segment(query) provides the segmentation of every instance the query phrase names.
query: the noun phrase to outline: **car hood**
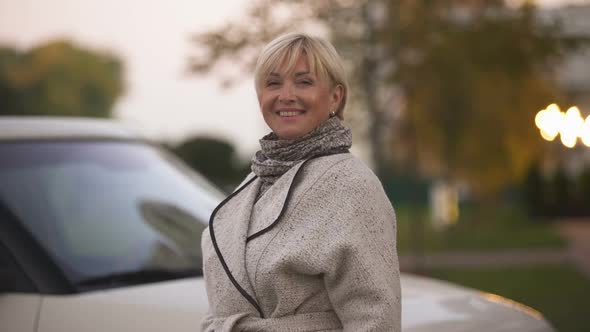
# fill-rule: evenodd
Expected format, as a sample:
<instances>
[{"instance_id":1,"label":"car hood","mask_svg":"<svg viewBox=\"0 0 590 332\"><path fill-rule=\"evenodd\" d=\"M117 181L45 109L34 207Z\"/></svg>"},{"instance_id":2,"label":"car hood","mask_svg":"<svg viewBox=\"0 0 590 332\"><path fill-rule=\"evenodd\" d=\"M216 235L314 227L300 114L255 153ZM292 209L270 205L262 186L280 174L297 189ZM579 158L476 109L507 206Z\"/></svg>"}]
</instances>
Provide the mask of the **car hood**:
<instances>
[{"instance_id":1,"label":"car hood","mask_svg":"<svg viewBox=\"0 0 590 332\"><path fill-rule=\"evenodd\" d=\"M200 322L207 310L208 304L203 278L189 278L156 283L97 291L71 295L50 295L44 296L39 317L39 332L67 331L88 332L111 331L126 331L159 332L163 331L192 332L200 330Z\"/></svg>"},{"instance_id":2,"label":"car hood","mask_svg":"<svg viewBox=\"0 0 590 332\"><path fill-rule=\"evenodd\" d=\"M450 331L458 332L477 331L494 331L498 332L509 331L531 332L554 331L544 318L541 313L529 307L498 295L483 292L450 283L429 278L412 275L403 275L402 280L402 323L404 332L428 332L437 331L441 332Z\"/></svg>"},{"instance_id":3,"label":"car hood","mask_svg":"<svg viewBox=\"0 0 590 332\"><path fill-rule=\"evenodd\" d=\"M199 278L191 278L147 285L91 292L76 296L47 296L44 300L40 323L41 331L73 330L80 331L95 331L96 326L85 326L85 322L104 322L98 330L126 330L159 331L163 330L190 331L198 330L200 320L207 309L207 299L203 280ZM537 311L523 305L493 294L485 293L428 278L404 274L402 278L402 323L404 332L414 332L511 331L531 332L554 331ZM106 321L99 317L110 317ZM62 319L66 314L69 319Z\"/></svg>"}]
</instances>

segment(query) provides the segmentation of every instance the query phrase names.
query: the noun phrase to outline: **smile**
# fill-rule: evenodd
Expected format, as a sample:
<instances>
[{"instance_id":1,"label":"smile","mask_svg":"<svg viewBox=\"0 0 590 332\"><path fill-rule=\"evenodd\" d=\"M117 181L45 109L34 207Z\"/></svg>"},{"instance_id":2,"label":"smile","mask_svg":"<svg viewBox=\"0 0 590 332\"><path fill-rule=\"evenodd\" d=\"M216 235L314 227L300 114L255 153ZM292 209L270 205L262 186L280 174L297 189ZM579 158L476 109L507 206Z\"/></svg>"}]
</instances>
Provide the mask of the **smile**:
<instances>
[{"instance_id":1,"label":"smile","mask_svg":"<svg viewBox=\"0 0 590 332\"><path fill-rule=\"evenodd\" d=\"M284 117L291 117L301 115L306 112L302 110L286 110L284 111L279 111L277 112L279 116Z\"/></svg>"}]
</instances>

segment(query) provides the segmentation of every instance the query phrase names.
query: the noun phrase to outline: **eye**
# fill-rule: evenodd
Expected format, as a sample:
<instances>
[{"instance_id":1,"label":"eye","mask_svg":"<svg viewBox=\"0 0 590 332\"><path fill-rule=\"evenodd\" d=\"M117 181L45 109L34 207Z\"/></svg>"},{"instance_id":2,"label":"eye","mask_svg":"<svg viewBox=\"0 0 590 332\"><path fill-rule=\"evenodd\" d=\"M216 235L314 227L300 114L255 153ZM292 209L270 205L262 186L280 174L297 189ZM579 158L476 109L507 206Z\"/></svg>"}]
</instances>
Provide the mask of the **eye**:
<instances>
[{"instance_id":1,"label":"eye","mask_svg":"<svg viewBox=\"0 0 590 332\"><path fill-rule=\"evenodd\" d=\"M268 80L270 81L266 81L265 86L268 87L272 87L277 86L281 83L279 81L275 80Z\"/></svg>"},{"instance_id":2,"label":"eye","mask_svg":"<svg viewBox=\"0 0 590 332\"><path fill-rule=\"evenodd\" d=\"M303 79L298 82L299 84L308 86L313 85L313 80L307 79Z\"/></svg>"}]
</instances>

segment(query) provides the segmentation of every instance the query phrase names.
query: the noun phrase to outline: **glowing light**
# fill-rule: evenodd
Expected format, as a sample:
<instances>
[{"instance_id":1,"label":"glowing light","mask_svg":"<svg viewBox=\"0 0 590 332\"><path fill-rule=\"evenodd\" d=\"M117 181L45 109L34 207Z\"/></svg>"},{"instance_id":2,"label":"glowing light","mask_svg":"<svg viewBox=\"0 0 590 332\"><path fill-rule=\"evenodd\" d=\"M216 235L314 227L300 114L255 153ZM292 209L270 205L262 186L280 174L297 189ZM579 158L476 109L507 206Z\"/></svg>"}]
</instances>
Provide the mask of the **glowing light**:
<instances>
[{"instance_id":1,"label":"glowing light","mask_svg":"<svg viewBox=\"0 0 590 332\"><path fill-rule=\"evenodd\" d=\"M541 130L541 134L543 138L549 141L553 141L560 131L562 121L564 116L556 104L551 104L545 109L538 112L535 118L535 122L537 126Z\"/></svg>"},{"instance_id":2,"label":"glowing light","mask_svg":"<svg viewBox=\"0 0 590 332\"><path fill-rule=\"evenodd\" d=\"M548 141L553 141L555 139L556 135L552 135L548 133L543 129L540 129L540 133L543 139L547 140Z\"/></svg>"},{"instance_id":3,"label":"glowing light","mask_svg":"<svg viewBox=\"0 0 590 332\"><path fill-rule=\"evenodd\" d=\"M568 109L562 122L562 125L560 131L561 140L564 145L569 148L575 147L578 137L581 133L584 122L579 110L577 107L572 107Z\"/></svg>"},{"instance_id":4,"label":"glowing light","mask_svg":"<svg viewBox=\"0 0 590 332\"><path fill-rule=\"evenodd\" d=\"M582 127L580 135L580 137L584 145L585 145L588 147L590 147L590 114L586 119L583 126Z\"/></svg>"},{"instance_id":5,"label":"glowing light","mask_svg":"<svg viewBox=\"0 0 590 332\"><path fill-rule=\"evenodd\" d=\"M560 135L562 144L568 148L574 148L577 142L577 136L569 135L567 132L564 136L564 134Z\"/></svg>"},{"instance_id":6,"label":"glowing light","mask_svg":"<svg viewBox=\"0 0 590 332\"><path fill-rule=\"evenodd\" d=\"M539 128L542 138L548 141L553 141L559 133L563 145L569 148L574 148L579 137L585 145L590 147L590 115L585 122L577 106L570 107L564 114L557 104L551 104L544 109L538 112L535 117L535 125Z\"/></svg>"}]
</instances>

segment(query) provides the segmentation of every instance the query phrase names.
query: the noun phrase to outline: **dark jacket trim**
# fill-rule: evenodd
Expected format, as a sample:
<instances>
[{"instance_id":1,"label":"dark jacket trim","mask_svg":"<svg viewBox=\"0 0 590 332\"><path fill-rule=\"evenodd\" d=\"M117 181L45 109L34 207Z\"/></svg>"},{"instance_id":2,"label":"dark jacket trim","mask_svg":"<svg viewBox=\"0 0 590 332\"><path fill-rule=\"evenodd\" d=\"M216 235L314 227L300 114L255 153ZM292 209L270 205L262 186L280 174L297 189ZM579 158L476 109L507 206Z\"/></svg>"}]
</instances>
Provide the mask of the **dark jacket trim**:
<instances>
[{"instance_id":1,"label":"dark jacket trim","mask_svg":"<svg viewBox=\"0 0 590 332\"><path fill-rule=\"evenodd\" d=\"M211 215L209 222L209 226L210 236L216 253L220 261L222 266L228 277L232 283L241 294L249 302L254 306L259 313L261 318L264 318L264 315L259 305L253 297L249 295L245 289L241 287L232 274L227 265L221 253L217 243L214 231L214 218L219 209L223 206L232 198L239 193L256 179L259 177L255 176L251 179L241 187L235 191L220 203L214 210Z\"/></svg>"},{"instance_id":2,"label":"dark jacket trim","mask_svg":"<svg viewBox=\"0 0 590 332\"><path fill-rule=\"evenodd\" d=\"M213 223L214 225L214 218L219 209L225 205L228 201L239 193L259 177L255 176L231 194L216 207L212 213L209 222L209 226L210 236L216 253L220 261L225 272L232 283L244 298L254 306L259 313L261 318L265 318L261 308L254 298L249 294L247 292L236 280L229 269L220 251L215 237ZM294 176L290 186L289 187L283 206L278 216L272 224L248 237L247 236L246 243L264 234L269 231L277 225L285 213L289 200L295 187L293 184L301 172L306 163L312 160L327 155L318 155L305 160L304 160ZM347 151L340 153L349 153Z\"/></svg>"}]
</instances>

